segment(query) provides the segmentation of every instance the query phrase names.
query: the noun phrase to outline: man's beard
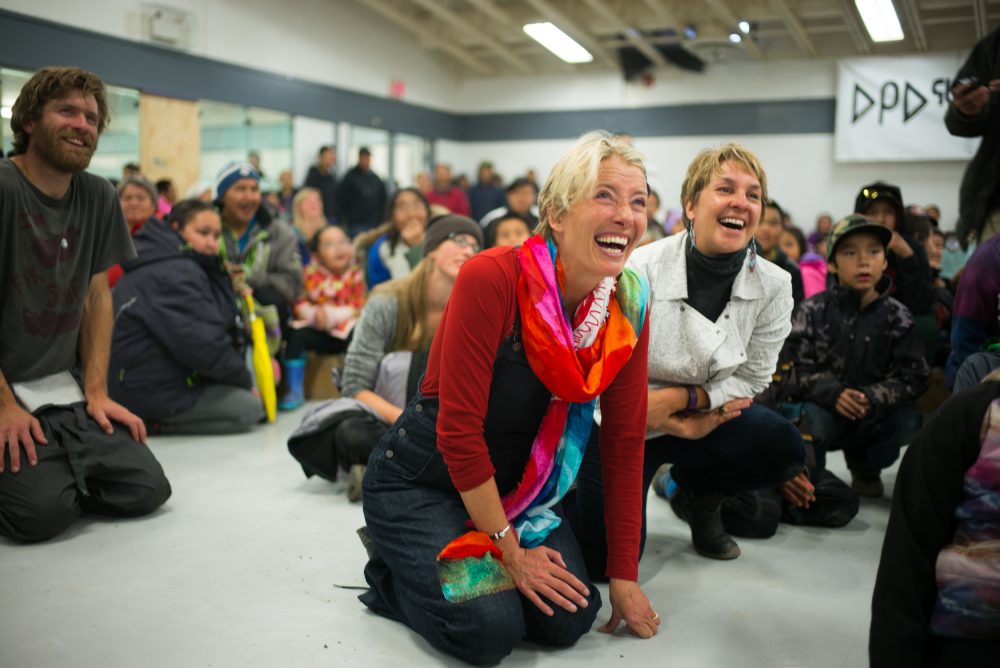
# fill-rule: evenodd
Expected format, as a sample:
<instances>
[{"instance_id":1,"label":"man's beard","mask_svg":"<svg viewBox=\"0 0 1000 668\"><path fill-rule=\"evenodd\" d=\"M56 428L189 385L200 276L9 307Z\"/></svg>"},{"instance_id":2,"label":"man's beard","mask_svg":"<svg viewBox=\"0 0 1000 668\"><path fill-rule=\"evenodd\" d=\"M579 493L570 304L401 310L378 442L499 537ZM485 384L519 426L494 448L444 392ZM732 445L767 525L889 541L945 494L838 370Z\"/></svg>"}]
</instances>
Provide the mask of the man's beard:
<instances>
[{"instance_id":1,"label":"man's beard","mask_svg":"<svg viewBox=\"0 0 1000 668\"><path fill-rule=\"evenodd\" d=\"M96 147L90 144L90 138L70 132L60 132L45 127L41 127L31 138L31 144L39 156L54 169L65 172L73 173L81 171L88 167ZM74 148L63 140L68 137L76 138L84 142L84 146Z\"/></svg>"}]
</instances>

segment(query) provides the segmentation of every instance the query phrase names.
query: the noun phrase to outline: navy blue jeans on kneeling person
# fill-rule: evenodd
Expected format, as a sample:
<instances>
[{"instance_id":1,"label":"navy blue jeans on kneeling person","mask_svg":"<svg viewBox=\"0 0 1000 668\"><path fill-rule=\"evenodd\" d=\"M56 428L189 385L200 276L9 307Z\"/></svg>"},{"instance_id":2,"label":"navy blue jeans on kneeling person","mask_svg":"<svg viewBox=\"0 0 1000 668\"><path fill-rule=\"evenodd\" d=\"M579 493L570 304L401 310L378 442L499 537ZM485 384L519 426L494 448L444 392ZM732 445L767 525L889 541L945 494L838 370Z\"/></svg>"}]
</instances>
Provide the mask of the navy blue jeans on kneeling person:
<instances>
[{"instance_id":1,"label":"navy blue jeans on kneeling person","mask_svg":"<svg viewBox=\"0 0 1000 668\"><path fill-rule=\"evenodd\" d=\"M560 552L569 570L589 588L588 606L572 614L553 604L554 616L547 617L515 589L486 595L458 604L444 599L438 577L436 556L449 542L468 531L468 512L452 483L436 443L437 398L424 398L418 392L400 417L371 454L363 485L363 510L374 550L364 572L371 589L358 598L374 612L407 625L439 650L474 665L495 664L505 657L523 639L559 648L572 645L591 628L601 604L600 594L587 578L582 555L569 526L565 521L546 538L543 545Z\"/></svg>"},{"instance_id":2,"label":"navy blue jeans on kneeling person","mask_svg":"<svg viewBox=\"0 0 1000 668\"><path fill-rule=\"evenodd\" d=\"M640 549L641 556L646 537L646 500L654 474L664 463L672 463L671 475L681 489L690 494L722 493L726 495L776 485L789 480L803 470L805 455L801 434L791 422L764 406L753 404L738 417L721 425L700 440L691 440L667 435L647 440L645 444L643 471L643 518ZM591 579L604 581L607 561L607 549L598 432L595 425L577 480L575 530Z\"/></svg>"},{"instance_id":3,"label":"navy blue jeans on kneeling person","mask_svg":"<svg viewBox=\"0 0 1000 668\"><path fill-rule=\"evenodd\" d=\"M832 450L842 450L849 469L865 476L877 476L881 470L890 466L898 459L901 447L913 439L922 424L922 416L912 404L901 404L878 416L853 421L811 402L803 402L803 409L813 436L817 463L820 468L825 468L825 454Z\"/></svg>"}]
</instances>

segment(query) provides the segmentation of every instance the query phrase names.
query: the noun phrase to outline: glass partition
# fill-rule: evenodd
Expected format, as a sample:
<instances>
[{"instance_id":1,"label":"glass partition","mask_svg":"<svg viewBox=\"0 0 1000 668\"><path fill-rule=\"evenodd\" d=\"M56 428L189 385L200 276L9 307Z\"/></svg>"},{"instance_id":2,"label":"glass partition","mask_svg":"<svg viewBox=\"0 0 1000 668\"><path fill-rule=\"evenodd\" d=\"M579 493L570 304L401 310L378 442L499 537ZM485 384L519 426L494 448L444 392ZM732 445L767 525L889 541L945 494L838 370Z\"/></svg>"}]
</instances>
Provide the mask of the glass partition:
<instances>
[{"instance_id":1,"label":"glass partition","mask_svg":"<svg viewBox=\"0 0 1000 668\"><path fill-rule=\"evenodd\" d=\"M409 187L414 185L417 172L430 170L431 150L431 142L426 138L398 133L394 135L393 150L393 177L399 187Z\"/></svg>"},{"instance_id":2,"label":"glass partition","mask_svg":"<svg viewBox=\"0 0 1000 668\"><path fill-rule=\"evenodd\" d=\"M202 179L211 181L225 163L234 160L247 160L251 151L259 155L262 174L262 190L277 190L279 173L292 167L292 117L287 113L210 101L201 101L199 110L201 143L200 170Z\"/></svg>"},{"instance_id":3,"label":"glass partition","mask_svg":"<svg viewBox=\"0 0 1000 668\"><path fill-rule=\"evenodd\" d=\"M100 137L98 148L91 161L88 171L116 181L121 178L122 169L126 163L140 163L140 133L139 116L140 94L139 90L111 86L107 86L110 123L107 129Z\"/></svg>"}]
</instances>

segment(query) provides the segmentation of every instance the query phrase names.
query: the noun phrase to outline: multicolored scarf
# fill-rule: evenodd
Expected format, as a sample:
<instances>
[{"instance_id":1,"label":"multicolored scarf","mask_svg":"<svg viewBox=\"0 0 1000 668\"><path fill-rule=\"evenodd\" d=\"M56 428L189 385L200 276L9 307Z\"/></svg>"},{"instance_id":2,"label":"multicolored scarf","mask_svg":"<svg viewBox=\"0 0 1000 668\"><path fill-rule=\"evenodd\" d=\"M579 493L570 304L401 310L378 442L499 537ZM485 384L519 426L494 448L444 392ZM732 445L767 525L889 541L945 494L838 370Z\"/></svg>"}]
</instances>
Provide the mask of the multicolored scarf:
<instances>
[{"instance_id":1,"label":"multicolored scarf","mask_svg":"<svg viewBox=\"0 0 1000 668\"><path fill-rule=\"evenodd\" d=\"M616 279L607 276L577 308L571 323L561 297L562 269L554 243L535 235L520 248L518 256L521 271L517 291L522 340L531 369L553 395L532 446L529 460L519 485L502 499L503 508L524 547L538 546L561 521L552 509L563 497L577 475L590 434L597 397L608 387L631 357L644 323L649 292L647 281L627 268ZM472 531L451 542L438 556L440 580L446 599L458 602L514 587L499 563L499 551L485 533Z\"/></svg>"}]
</instances>

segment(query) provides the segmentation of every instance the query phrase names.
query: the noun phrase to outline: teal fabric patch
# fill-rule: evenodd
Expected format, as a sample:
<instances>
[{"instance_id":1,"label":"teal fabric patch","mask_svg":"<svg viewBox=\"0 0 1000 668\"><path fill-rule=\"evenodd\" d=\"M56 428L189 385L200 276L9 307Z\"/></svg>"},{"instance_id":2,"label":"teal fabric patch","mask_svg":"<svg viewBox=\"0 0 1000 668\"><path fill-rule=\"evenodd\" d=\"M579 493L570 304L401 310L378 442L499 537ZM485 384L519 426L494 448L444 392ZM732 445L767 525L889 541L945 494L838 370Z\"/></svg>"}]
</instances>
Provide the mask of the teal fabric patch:
<instances>
[{"instance_id":1,"label":"teal fabric patch","mask_svg":"<svg viewBox=\"0 0 1000 668\"><path fill-rule=\"evenodd\" d=\"M443 595L449 602L460 603L483 596L513 589L515 586L506 570L491 554L487 553L481 558L472 557L456 560L442 560L438 562L438 573Z\"/></svg>"}]
</instances>

